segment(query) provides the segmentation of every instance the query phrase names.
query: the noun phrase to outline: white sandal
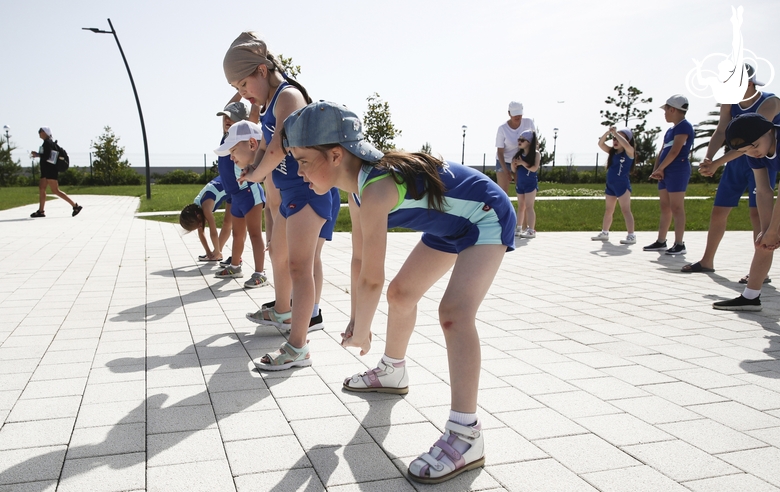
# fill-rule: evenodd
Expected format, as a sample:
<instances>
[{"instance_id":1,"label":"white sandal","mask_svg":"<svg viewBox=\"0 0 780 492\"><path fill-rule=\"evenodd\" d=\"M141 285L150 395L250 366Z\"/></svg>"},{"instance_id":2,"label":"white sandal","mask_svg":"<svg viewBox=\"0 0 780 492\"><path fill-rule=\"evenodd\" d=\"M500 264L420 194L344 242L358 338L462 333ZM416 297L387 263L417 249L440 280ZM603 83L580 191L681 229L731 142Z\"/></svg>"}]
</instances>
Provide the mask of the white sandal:
<instances>
[{"instance_id":1,"label":"white sandal","mask_svg":"<svg viewBox=\"0 0 780 492\"><path fill-rule=\"evenodd\" d=\"M484 447L484 442L479 421L473 426L464 426L448 420L445 426L445 433L428 452L421 455L409 464L408 474L411 479L420 483L433 484L444 482L464 472L481 467L485 464ZM456 447L463 448L464 444L469 444L468 448L460 452ZM457 444L460 440L463 444Z\"/></svg>"},{"instance_id":2,"label":"white sandal","mask_svg":"<svg viewBox=\"0 0 780 492\"><path fill-rule=\"evenodd\" d=\"M344 380L343 384L343 388L348 391L357 392L373 392L403 395L408 393L408 376L404 362L397 364L387 364L381 358L377 367L361 374L356 374L351 377Z\"/></svg>"}]
</instances>

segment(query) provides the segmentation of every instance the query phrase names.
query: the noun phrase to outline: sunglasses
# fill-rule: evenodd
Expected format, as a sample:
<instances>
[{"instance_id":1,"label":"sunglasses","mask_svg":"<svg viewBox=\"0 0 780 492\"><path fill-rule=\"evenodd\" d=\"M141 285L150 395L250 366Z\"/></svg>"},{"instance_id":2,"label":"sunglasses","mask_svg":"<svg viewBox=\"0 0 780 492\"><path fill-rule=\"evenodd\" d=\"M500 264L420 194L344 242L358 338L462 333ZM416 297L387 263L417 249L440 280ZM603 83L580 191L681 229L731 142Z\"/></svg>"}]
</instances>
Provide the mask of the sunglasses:
<instances>
[{"instance_id":1,"label":"sunglasses","mask_svg":"<svg viewBox=\"0 0 780 492\"><path fill-rule=\"evenodd\" d=\"M518 139L518 143L525 143L529 141L525 139L520 138L522 139Z\"/></svg>"}]
</instances>

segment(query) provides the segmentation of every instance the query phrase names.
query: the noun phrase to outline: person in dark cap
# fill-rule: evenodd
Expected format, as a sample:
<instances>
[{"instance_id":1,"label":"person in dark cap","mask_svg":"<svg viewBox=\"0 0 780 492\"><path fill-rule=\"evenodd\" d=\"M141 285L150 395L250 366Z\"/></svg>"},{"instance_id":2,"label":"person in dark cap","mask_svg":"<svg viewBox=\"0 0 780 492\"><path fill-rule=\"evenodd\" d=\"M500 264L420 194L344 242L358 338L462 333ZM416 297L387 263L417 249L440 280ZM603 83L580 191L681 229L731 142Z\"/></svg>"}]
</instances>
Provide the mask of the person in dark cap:
<instances>
[{"instance_id":1,"label":"person in dark cap","mask_svg":"<svg viewBox=\"0 0 780 492\"><path fill-rule=\"evenodd\" d=\"M758 113L742 114L731 121L726 129L726 144L730 150L738 150L747 156L748 163L753 170L756 186L756 201L760 224L760 231L755 240L755 249L747 284L742 294L736 298L713 303L713 309L740 311L758 311L762 309L760 298L762 284L771 267L774 252L780 245L780 201L774 204L774 192L770 178L770 173L780 171L780 160L778 156L778 131L780 127L774 124Z\"/></svg>"}]
</instances>

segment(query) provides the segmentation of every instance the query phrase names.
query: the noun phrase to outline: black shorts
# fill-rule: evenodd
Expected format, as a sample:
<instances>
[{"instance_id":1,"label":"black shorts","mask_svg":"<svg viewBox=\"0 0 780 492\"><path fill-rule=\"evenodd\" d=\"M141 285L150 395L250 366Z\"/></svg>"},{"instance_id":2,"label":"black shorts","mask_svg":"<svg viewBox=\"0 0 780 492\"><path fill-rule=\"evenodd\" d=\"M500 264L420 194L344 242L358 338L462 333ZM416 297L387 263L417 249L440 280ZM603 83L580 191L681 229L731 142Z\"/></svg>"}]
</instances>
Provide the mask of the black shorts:
<instances>
[{"instance_id":1,"label":"black shorts","mask_svg":"<svg viewBox=\"0 0 780 492\"><path fill-rule=\"evenodd\" d=\"M47 162L43 162L40 167L42 179L43 178L55 180L58 180L58 171L56 165Z\"/></svg>"}]
</instances>

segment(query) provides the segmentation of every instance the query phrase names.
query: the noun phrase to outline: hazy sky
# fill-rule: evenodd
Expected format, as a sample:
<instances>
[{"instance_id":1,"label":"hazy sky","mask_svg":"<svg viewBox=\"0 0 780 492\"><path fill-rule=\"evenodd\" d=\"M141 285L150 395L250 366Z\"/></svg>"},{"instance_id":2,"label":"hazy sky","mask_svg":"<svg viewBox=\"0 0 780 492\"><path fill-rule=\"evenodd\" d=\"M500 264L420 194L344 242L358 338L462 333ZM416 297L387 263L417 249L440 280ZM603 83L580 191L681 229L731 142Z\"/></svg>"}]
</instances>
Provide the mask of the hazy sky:
<instances>
[{"instance_id":1,"label":"hazy sky","mask_svg":"<svg viewBox=\"0 0 780 492\"><path fill-rule=\"evenodd\" d=\"M731 44L731 2L718 0L566 1L321 1L248 2L222 1L4 1L0 12L0 59L4 62L0 78L0 125L10 125L11 141L20 149L13 155L29 166L28 152L40 146L37 129L48 124L76 165L86 165L90 145L107 125L113 127L134 166L143 164L140 124L129 81L113 36L82 31L82 27L108 28L107 17L112 20L132 70L143 108L153 166L202 165L204 152L210 164L220 137L220 121L215 115L233 94L223 75L222 61L226 48L242 30L256 30L266 39L270 50L292 58L303 70L299 79L314 98L342 102L362 115L369 95L377 91L390 105L394 122L403 132L396 145L416 151L426 142L447 159L461 160L462 125L467 125L466 161L470 164L493 161L496 128L505 120L508 101L521 100L552 148L553 127L559 127L557 164L573 153L579 163L591 163L598 151L596 143L603 131L599 111L617 83L636 85L659 107L672 93L684 93L691 99L690 122L700 123L715 106L714 99L697 99L686 93L685 78L696 60L715 52L729 53ZM780 68L780 3L776 0L744 1L744 45ZM649 125L667 127L660 110L650 114ZM780 91L780 80L767 87L768 92Z\"/></svg>"}]
</instances>

